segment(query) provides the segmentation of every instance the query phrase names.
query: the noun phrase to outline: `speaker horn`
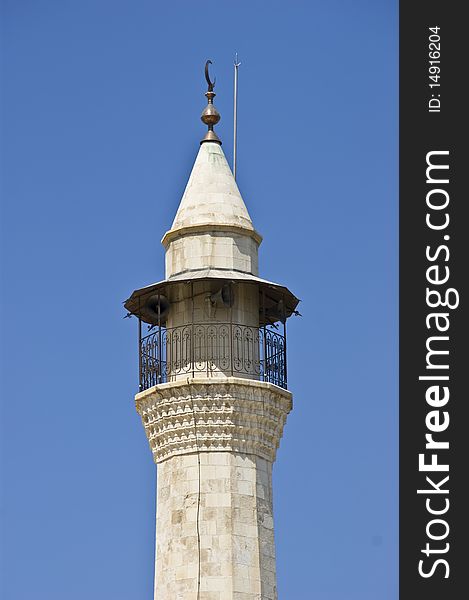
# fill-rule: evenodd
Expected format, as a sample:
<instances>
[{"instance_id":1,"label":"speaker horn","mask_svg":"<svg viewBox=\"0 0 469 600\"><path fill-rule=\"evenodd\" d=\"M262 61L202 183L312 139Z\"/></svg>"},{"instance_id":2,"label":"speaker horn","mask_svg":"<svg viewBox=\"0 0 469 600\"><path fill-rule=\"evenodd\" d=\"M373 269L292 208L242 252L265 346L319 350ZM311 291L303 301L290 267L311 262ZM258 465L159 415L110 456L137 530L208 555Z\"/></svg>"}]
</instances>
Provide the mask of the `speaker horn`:
<instances>
[{"instance_id":1,"label":"speaker horn","mask_svg":"<svg viewBox=\"0 0 469 600\"><path fill-rule=\"evenodd\" d=\"M266 316L275 321L279 321L283 322L286 318L286 312L284 303L281 298L277 303L270 307L266 308Z\"/></svg>"},{"instance_id":2,"label":"speaker horn","mask_svg":"<svg viewBox=\"0 0 469 600\"><path fill-rule=\"evenodd\" d=\"M221 305L225 307L225 308L229 308L233 306L233 300L234 302L233 294L232 285L226 283L216 292L210 295L210 302L214 305Z\"/></svg>"},{"instance_id":3,"label":"speaker horn","mask_svg":"<svg viewBox=\"0 0 469 600\"><path fill-rule=\"evenodd\" d=\"M167 298L162 295L152 295L147 300L141 311L142 317L145 321L154 325L163 324L165 323L170 309L170 304Z\"/></svg>"}]
</instances>

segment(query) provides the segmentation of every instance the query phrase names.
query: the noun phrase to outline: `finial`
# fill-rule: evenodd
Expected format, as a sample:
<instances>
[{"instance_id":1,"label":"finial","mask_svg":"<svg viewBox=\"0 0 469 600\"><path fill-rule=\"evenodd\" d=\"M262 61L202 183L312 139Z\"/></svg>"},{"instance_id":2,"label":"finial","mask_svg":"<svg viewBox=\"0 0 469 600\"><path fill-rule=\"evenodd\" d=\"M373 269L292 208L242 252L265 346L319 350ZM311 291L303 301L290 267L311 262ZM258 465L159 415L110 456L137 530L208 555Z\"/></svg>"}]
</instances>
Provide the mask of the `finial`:
<instances>
[{"instance_id":1,"label":"finial","mask_svg":"<svg viewBox=\"0 0 469 600\"><path fill-rule=\"evenodd\" d=\"M219 121L221 117L213 103L213 98L217 95L213 92L216 80L215 78L212 83L209 73L208 65L213 63L211 60L207 60L205 66L205 76L208 86L208 90L205 94L208 100L208 104L202 113L201 118L202 122L208 126L208 130L201 142L201 144L209 141L221 144L220 140L214 131L213 128Z\"/></svg>"},{"instance_id":2,"label":"finial","mask_svg":"<svg viewBox=\"0 0 469 600\"><path fill-rule=\"evenodd\" d=\"M209 64L213 64L211 60L207 60L205 66L205 77L208 84L208 91L212 93L216 82L216 77L213 82L211 82L209 74L208 66Z\"/></svg>"}]
</instances>

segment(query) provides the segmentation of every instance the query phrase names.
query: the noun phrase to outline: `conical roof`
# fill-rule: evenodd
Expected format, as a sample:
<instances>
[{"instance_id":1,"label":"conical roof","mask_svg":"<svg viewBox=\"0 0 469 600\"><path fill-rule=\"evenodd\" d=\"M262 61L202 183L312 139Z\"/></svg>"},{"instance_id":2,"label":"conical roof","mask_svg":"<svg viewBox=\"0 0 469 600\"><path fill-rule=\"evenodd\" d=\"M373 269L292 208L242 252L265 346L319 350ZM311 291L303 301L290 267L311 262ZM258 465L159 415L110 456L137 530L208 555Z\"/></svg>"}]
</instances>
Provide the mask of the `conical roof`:
<instances>
[{"instance_id":1,"label":"conical roof","mask_svg":"<svg viewBox=\"0 0 469 600\"><path fill-rule=\"evenodd\" d=\"M255 231L249 214L220 144L215 142L204 141L201 145L185 190L170 231L165 236L163 242L174 234L181 234L183 229L202 229L206 226L208 230L219 227L226 229L231 228L245 230L247 235L261 239Z\"/></svg>"}]
</instances>

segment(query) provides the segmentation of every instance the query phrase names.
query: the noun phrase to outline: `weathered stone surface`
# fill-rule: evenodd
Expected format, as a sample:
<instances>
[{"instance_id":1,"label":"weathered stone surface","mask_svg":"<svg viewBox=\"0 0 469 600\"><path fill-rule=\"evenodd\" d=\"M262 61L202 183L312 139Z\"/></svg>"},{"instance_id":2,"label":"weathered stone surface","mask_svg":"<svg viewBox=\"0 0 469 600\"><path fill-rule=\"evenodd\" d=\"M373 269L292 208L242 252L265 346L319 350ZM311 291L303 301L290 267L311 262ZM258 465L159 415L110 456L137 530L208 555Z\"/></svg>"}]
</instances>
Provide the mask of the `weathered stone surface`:
<instances>
[{"instance_id":1,"label":"weathered stone surface","mask_svg":"<svg viewBox=\"0 0 469 600\"><path fill-rule=\"evenodd\" d=\"M167 247L165 262L166 266L166 274L168 278L177 274L204 268L231 270L248 273L254 275L258 275L258 242L250 236L232 229L225 229L209 226L205 228L186 228L180 231L178 237L174 237Z\"/></svg>"},{"instance_id":2,"label":"weathered stone surface","mask_svg":"<svg viewBox=\"0 0 469 600\"><path fill-rule=\"evenodd\" d=\"M171 229L164 236L162 242L166 250L166 277L207 268L229 270L258 275L258 248L262 238L255 230L246 207L220 145L208 142L201 145L188 182Z\"/></svg>"},{"instance_id":3,"label":"weathered stone surface","mask_svg":"<svg viewBox=\"0 0 469 600\"><path fill-rule=\"evenodd\" d=\"M216 143L205 143L201 145L185 190L179 207L172 225L171 231L176 231L188 226L213 224L229 225L254 231L254 227L233 175L225 157L222 147Z\"/></svg>"},{"instance_id":4,"label":"weathered stone surface","mask_svg":"<svg viewBox=\"0 0 469 600\"><path fill-rule=\"evenodd\" d=\"M282 434L287 415L292 406L291 393L270 383L232 377L223 378L190 379L164 384L146 390L136 395L136 405L146 432L154 458L157 463L177 455L197 452L230 451L255 455L273 462Z\"/></svg>"},{"instance_id":5,"label":"weathered stone surface","mask_svg":"<svg viewBox=\"0 0 469 600\"><path fill-rule=\"evenodd\" d=\"M287 415L291 408L291 393L268 383L229 377L222 380L203 378L163 384L136 395L136 405L149 440L154 459L158 463L155 592L155 600L239 599L250 600L276 600L275 555L272 498L272 466Z\"/></svg>"},{"instance_id":6,"label":"weathered stone surface","mask_svg":"<svg viewBox=\"0 0 469 600\"><path fill-rule=\"evenodd\" d=\"M197 590L200 585L200 598L259 600L276 600L275 563L272 504L271 461L250 454L214 451L174 456L160 463L158 469L155 600L187 600L197 597Z\"/></svg>"}]
</instances>

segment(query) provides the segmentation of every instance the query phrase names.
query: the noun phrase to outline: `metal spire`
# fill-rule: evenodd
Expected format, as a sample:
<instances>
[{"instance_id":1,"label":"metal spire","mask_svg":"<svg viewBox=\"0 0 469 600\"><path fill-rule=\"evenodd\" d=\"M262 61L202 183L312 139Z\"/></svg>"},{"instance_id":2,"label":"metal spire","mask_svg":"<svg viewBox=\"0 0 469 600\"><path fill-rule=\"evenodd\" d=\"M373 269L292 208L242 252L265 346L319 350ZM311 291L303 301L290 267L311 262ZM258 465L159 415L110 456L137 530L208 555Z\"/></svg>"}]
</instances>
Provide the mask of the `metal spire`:
<instances>
[{"instance_id":1,"label":"metal spire","mask_svg":"<svg viewBox=\"0 0 469 600\"><path fill-rule=\"evenodd\" d=\"M201 116L201 120L208 126L208 130L201 142L201 144L205 142L214 142L221 145L221 141L213 130L214 125L218 123L221 117L213 103L213 99L216 95L213 90L215 85L215 78L212 83L209 74L208 65L213 63L211 60L207 60L205 66L205 77L208 85L208 89L205 95L208 99L208 103Z\"/></svg>"},{"instance_id":2,"label":"metal spire","mask_svg":"<svg viewBox=\"0 0 469 600\"><path fill-rule=\"evenodd\" d=\"M237 107L238 85L238 69L241 63L238 60L238 56L237 52L235 56L234 67L234 117L233 121L234 125L233 142L233 175L236 180L236 170L237 148Z\"/></svg>"}]
</instances>

